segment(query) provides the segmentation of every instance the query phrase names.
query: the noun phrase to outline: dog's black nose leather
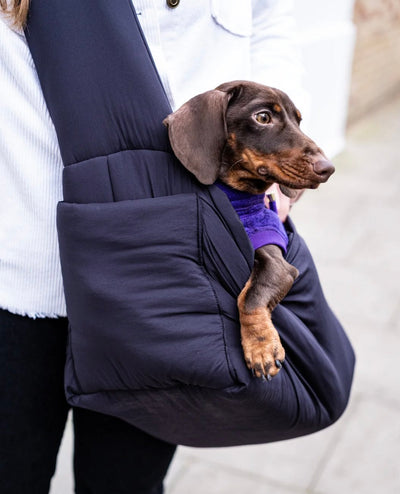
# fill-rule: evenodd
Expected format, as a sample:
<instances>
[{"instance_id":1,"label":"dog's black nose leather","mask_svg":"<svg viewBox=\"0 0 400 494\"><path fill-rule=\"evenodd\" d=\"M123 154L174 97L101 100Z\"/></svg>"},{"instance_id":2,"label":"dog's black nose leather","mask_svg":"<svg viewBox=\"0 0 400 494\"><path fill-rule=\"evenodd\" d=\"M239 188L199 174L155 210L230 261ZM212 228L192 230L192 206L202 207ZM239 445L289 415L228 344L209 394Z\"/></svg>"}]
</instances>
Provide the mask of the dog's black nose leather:
<instances>
[{"instance_id":1,"label":"dog's black nose leather","mask_svg":"<svg viewBox=\"0 0 400 494\"><path fill-rule=\"evenodd\" d=\"M319 160L312 164L314 165L313 166L314 172L326 180L334 173L335 169L333 164L328 160Z\"/></svg>"}]
</instances>

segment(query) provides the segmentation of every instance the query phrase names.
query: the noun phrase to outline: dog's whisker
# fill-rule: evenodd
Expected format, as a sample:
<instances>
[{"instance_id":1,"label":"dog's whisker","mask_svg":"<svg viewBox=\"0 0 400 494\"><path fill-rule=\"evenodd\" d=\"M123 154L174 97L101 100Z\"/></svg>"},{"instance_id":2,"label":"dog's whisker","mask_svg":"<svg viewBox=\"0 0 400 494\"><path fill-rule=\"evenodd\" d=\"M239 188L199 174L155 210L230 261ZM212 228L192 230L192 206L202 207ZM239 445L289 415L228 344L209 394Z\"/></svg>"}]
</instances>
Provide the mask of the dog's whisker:
<instances>
[{"instance_id":1,"label":"dog's whisker","mask_svg":"<svg viewBox=\"0 0 400 494\"><path fill-rule=\"evenodd\" d=\"M228 166L228 171L230 171L235 167L242 162L243 162L243 160L242 158L238 160L231 164L226 162L222 161L222 165Z\"/></svg>"}]
</instances>

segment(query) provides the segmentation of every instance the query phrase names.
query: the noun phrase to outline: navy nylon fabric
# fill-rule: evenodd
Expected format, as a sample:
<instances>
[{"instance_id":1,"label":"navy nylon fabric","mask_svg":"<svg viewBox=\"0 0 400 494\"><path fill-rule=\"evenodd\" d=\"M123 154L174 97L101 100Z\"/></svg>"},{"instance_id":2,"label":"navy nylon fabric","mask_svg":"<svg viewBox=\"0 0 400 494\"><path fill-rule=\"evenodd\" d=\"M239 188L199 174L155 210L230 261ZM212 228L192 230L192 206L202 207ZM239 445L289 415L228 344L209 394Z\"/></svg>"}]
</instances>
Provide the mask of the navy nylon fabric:
<instances>
[{"instance_id":1,"label":"navy nylon fabric","mask_svg":"<svg viewBox=\"0 0 400 494\"><path fill-rule=\"evenodd\" d=\"M201 186L173 156L162 121L171 110L129 0L44 1L33 0L26 35L56 132L65 166L63 178L64 201L58 204L57 224L70 330L65 380L68 403L118 417L166 441L194 446L222 446L268 442L300 436L331 425L343 412L349 398L354 366L354 352L341 326L326 303L310 253L289 219L286 225L289 239L287 258L301 273L287 297L273 312L273 320L280 333L287 356L283 369L269 384L253 378L243 362L236 299L249 276L253 260L253 250L242 225L225 194L216 187Z\"/></svg>"}]
</instances>

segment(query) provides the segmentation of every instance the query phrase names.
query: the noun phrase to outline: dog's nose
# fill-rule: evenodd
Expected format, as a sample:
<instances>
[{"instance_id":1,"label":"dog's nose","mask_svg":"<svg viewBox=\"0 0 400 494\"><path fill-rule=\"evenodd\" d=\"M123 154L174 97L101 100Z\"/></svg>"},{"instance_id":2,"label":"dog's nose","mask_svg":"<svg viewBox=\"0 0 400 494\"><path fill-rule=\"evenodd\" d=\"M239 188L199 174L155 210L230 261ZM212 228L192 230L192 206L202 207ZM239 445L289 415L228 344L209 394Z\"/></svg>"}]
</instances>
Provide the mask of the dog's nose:
<instances>
[{"instance_id":1,"label":"dog's nose","mask_svg":"<svg viewBox=\"0 0 400 494\"><path fill-rule=\"evenodd\" d=\"M328 160L324 159L325 160L319 160L314 163L313 164L313 168L315 173L321 177L321 179L328 180L329 177L334 173L335 169L333 164Z\"/></svg>"}]
</instances>

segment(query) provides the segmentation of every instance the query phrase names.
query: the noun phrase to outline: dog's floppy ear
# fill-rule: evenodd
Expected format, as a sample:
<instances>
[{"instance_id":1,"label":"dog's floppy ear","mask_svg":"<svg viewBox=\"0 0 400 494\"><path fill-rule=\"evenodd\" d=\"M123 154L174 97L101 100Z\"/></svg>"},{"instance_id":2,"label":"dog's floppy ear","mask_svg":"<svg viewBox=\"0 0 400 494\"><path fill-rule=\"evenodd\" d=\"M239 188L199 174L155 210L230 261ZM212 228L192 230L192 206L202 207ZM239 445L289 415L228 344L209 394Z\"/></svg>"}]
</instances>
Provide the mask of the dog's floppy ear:
<instances>
[{"instance_id":1,"label":"dog's floppy ear","mask_svg":"<svg viewBox=\"0 0 400 494\"><path fill-rule=\"evenodd\" d=\"M218 176L222 151L227 138L225 116L228 103L231 96L228 92L217 90L211 90L194 97L165 119L163 123L168 127L169 137L174 153L184 166L203 184L213 184Z\"/></svg>"}]
</instances>

